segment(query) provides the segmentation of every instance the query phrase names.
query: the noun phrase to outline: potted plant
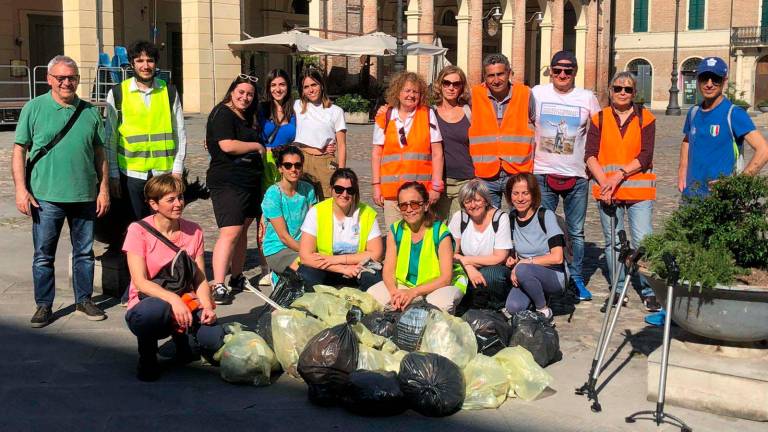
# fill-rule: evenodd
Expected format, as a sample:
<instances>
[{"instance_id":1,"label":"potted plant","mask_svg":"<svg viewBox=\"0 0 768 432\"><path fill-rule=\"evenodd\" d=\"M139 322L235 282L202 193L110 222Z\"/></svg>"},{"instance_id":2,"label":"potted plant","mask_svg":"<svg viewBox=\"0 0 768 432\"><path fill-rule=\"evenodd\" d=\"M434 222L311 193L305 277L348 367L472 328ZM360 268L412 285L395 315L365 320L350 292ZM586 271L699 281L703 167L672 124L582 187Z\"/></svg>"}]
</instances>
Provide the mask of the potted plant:
<instances>
[{"instance_id":1,"label":"potted plant","mask_svg":"<svg viewBox=\"0 0 768 432\"><path fill-rule=\"evenodd\" d=\"M745 91L739 91L734 83L729 81L727 86L724 92L725 96L735 105L741 107L747 111L751 106L747 101L743 99L746 93Z\"/></svg>"},{"instance_id":2,"label":"potted plant","mask_svg":"<svg viewBox=\"0 0 768 432\"><path fill-rule=\"evenodd\" d=\"M335 104L344 110L346 123L357 124L369 124L369 117L370 101L361 95L356 93L354 94L346 94L335 100Z\"/></svg>"},{"instance_id":3,"label":"potted plant","mask_svg":"<svg viewBox=\"0 0 768 432\"><path fill-rule=\"evenodd\" d=\"M646 255L641 271L662 301L667 297L666 270L662 258L665 253L674 255L680 268L680 282L674 293L673 320L690 333L712 339L736 342L750 342L768 339L768 223L768 177L739 175L731 177L722 177L712 185L710 195L705 198L696 198L677 209L665 223L662 230L643 239Z\"/></svg>"},{"instance_id":4,"label":"potted plant","mask_svg":"<svg viewBox=\"0 0 768 432\"><path fill-rule=\"evenodd\" d=\"M766 99L759 101L756 106L760 112L764 113L768 112L768 100L764 100Z\"/></svg>"}]
</instances>

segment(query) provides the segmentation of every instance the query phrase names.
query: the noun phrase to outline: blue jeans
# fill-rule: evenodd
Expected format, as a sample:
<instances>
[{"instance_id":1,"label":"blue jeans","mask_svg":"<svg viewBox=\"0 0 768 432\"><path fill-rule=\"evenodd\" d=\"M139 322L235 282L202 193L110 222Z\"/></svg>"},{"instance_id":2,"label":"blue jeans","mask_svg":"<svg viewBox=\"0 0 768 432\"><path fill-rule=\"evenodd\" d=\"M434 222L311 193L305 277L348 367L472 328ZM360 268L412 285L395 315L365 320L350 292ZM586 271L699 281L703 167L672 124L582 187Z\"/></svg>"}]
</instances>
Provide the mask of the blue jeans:
<instances>
[{"instance_id":1,"label":"blue jeans","mask_svg":"<svg viewBox=\"0 0 768 432\"><path fill-rule=\"evenodd\" d=\"M613 206L616 212L616 244L618 247L618 232L624 229L624 216L627 215L629 226L629 232L630 244L633 249L636 249L642 240L653 231L652 223L653 205L653 200L647 200L631 203L620 203ZM611 223L610 210L605 208L604 204L597 202L601 224L605 242L605 258L609 272L609 284L613 279L613 265L611 257L611 244L610 229ZM654 292L644 277L638 274L640 287L640 295L643 297L654 295ZM622 266L618 277L618 286L620 290L625 281L625 273Z\"/></svg>"},{"instance_id":2,"label":"blue jeans","mask_svg":"<svg viewBox=\"0 0 768 432\"><path fill-rule=\"evenodd\" d=\"M492 202L491 204L496 208L500 209L505 191L506 184L511 174L506 173L505 171L501 170L497 178L493 179L482 179L488 188L491 196Z\"/></svg>"},{"instance_id":3,"label":"blue jeans","mask_svg":"<svg viewBox=\"0 0 768 432\"><path fill-rule=\"evenodd\" d=\"M557 192L551 189L546 183L545 175L536 175L540 188L542 197L542 206L554 212L557 209L560 197L563 198L565 220L572 247L573 258L571 263L568 264L571 278L579 278L583 279L582 271L584 250L584 227L586 216L588 193L589 195L589 181L585 178L578 178L573 188L566 192Z\"/></svg>"},{"instance_id":4,"label":"blue jeans","mask_svg":"<svg viewBox=\"0 0 768 432\"><path fill-rule=\"evenodd\" d=\"M34 286L35 301L38 306L52 306L55 294L55 272L54 263L57 246L63 224L66 218L69 228L72 247L72 276L76 304L91 298L93 290L94 267L93 240L94 224L96 209L96 202L70 203L57 203L38 200L39 208L32 207L32 214L33 224L32 228L34 251L32 270Z\"/></svg>"}]
</instances>

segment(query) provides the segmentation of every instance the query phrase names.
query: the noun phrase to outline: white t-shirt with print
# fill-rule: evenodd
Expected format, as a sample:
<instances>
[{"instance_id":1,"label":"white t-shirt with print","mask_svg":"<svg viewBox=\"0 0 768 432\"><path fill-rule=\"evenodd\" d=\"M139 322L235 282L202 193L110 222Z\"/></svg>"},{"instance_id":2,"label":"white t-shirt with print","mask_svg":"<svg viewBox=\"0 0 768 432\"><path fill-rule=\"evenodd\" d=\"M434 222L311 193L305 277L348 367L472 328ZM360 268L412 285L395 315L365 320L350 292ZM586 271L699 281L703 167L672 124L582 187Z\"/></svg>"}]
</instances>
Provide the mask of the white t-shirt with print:
<instances>
[{"instance_id":1,"label":"white t-shirt with print","mask_svg":"<svg viewBox=\"0 0 768 432\"><path fill-rule=\"evenodd\" d=\"M397 129L404 128L405 135L407 136L412 126L416 111L410 112L404 122L400 118L398 108L393 108L390 117L390 121L394 121ZM429 109L430 135L430 142L441 142L442 138L434 111L435 110ZM385 131L376 122L374 125L373 139L372 143L375 145L383 145L385 141Z\"/></svg>"},{"instance_id":2,"label":"white t-shirt with print","mask_svg":"<svg viewBox=\"0 0 768 432\"><path fill-rule=\"evenodd\" d=\"M567 176L587 177L584 159L587 129L591 116L600 111L600 105L592 91L580 88L575 88L567 94L557 93L552 83L544 85L537 85L531 90L536 101L536 112L535 135L536 144L534 166L534 174L557 174Z\"/></svg>"},{"instance_id":3,"label":"white t-shirt with print","mask_svg":"<svg viewBox=\"0 0 768 432\"><path fill-rule=\"evenodd\" d=\"M453 237L461 240L461 254L467 256L489 256L493 254L494 249L502 249L511 250L513 247L509 218L506 214L501 215L497 232L494 234L492 223L489 223L485 230L481 232L477 230L474 223L470 219L464 232L460 232L461 226L461 210L454 214L449 223L448 227Z\"/></svg>"},{"instance_id":4,"label":"white t-shirt with print","mask_svg":"<svg viewBox=\"0 0 768 432\"><path fill-rule=\"evenodd\" d=\"M344 117L344 111L339 107L335 105L325 108L321 105L315 105L311 103L307 103L306 113L302 113L302 105L301 100L296 100L293 107L296 118L296 131L295 142L303 144L310 147L321 149L325 148L330 142L335 142L336 132L342 131L347 129Z\"/></svg>"},{"instance_id":5,"label":"white t-shirt with print","mask_svg":"<svg viewBox=\"0 0 768 432\"><path fill-rule=\"evenodd\" d=\"M333 219L333 245L332 247L334 255L347 254L353 254L357 252L360 235L360 209L356 209L352 216L346 217L342 220L338 220L334 214ZM317 238L317 229L318 225L317 216L317 207L312 207L308 212L301 227L301 231L313 236ZM380 230L377 219L374 219L373 224L368 236L367 241L381 236Z\"/></svg>"}]
</instances>

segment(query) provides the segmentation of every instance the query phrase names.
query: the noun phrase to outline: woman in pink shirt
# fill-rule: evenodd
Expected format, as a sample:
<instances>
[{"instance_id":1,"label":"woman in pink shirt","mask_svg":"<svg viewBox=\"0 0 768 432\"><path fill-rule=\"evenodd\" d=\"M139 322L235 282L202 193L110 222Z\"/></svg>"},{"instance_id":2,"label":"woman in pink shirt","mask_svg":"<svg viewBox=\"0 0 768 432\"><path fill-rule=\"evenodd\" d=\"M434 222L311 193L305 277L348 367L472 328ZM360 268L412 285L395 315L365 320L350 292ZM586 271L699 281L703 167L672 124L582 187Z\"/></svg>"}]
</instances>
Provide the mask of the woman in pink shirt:
<instances>
[{"instance_id":1,"label":"woman in pink shirt","mask_svg":"<svg viewBox=\"0 0 768 432\"><path fill-rule=\"evenodd\" d=\"M126 317L127 324L138 340L139 358L137 378L143 381L153 381L159 378L161 370L157 360L158 340L171 336L176 346L175 360L177 364L186 364L196 359L189 344L187 333L194 335L203 354L211 354L221 347L224 334L222 327L216 324L216 316L209 286L205 277L203 253L204 249L203 232L199 225L181 218L184 205L184 183L168 173L150 179L146 184L144 190L145 199L154 214L129 226L123 248L126 254L131 277ZM177 292L164 288L153 280L163 268L174 260L184 250L194 263L191 283ZM161 235L175 245L173 249L156 235Z\"/></svg>"}]
</instances>

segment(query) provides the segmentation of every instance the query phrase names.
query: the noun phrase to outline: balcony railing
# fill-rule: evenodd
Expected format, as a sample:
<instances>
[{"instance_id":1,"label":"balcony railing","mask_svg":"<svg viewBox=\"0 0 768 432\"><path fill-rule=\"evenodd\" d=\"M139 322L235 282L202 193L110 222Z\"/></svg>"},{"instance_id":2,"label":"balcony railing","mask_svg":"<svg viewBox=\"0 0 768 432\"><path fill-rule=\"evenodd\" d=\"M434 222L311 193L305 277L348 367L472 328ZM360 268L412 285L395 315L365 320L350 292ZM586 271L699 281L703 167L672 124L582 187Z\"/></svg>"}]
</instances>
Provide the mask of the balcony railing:
<instances>
[{"instance_id":1,"label":"balcony railing","mask_svg":"<svg viewBox=\"0 0 768 432\"><path fill-rule=\"evenodd\" d=\"M732 28L731 39L732 46L737 47L753 47L768 46L768 26L752 26L750 27L736 27Z\"/></svg>"}]
</instances>

